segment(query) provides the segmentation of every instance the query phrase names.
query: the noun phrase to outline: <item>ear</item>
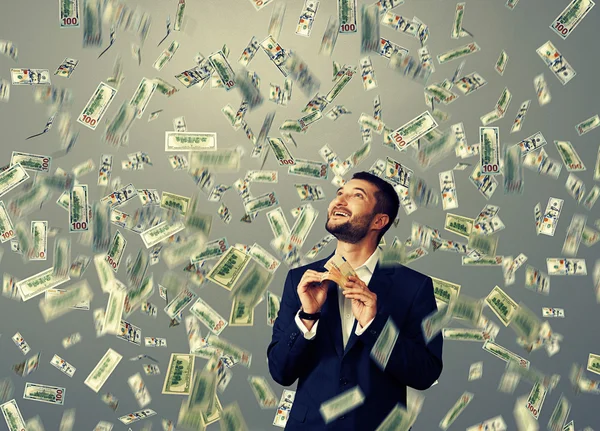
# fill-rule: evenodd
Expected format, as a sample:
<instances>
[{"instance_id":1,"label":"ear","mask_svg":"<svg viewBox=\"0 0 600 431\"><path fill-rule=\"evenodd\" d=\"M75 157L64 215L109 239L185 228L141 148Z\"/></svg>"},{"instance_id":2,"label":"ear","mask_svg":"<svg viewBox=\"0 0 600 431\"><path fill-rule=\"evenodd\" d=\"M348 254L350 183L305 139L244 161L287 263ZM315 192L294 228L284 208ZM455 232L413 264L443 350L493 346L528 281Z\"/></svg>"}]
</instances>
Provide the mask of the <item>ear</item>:
<instances>
[{"instance_id":1,"label":"ear","mask_svg":"<svg viewBox=\"0 0 600 431\"><path fill-rule=\"evenodd\" d=\"M383 213L379 213L376 217L374 221L374 227L376 227L380 229L382 229L389 224L389 220L390 220L388 215Z\"/></svg>"}]
</instances>

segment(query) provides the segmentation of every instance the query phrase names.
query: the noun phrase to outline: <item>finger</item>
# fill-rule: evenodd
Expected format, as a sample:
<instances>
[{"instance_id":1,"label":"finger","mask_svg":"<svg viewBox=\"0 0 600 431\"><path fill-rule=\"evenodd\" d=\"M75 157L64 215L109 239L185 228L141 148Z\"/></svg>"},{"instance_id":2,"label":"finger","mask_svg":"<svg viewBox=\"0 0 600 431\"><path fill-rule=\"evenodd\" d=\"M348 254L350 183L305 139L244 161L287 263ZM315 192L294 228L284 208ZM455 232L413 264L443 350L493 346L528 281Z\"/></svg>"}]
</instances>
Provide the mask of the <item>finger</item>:
<instances>
[{"instance_id":1,"label":"finger","mask_svg":"<svg viewBox=\"0 0 600 431\"><path fill-rule=\"evenodd\" d=\"M345 287L348 288L354 288L364 290L368 290L365 284L350 280L349 280L345 283Z\"/></svg>"}]
</instances>

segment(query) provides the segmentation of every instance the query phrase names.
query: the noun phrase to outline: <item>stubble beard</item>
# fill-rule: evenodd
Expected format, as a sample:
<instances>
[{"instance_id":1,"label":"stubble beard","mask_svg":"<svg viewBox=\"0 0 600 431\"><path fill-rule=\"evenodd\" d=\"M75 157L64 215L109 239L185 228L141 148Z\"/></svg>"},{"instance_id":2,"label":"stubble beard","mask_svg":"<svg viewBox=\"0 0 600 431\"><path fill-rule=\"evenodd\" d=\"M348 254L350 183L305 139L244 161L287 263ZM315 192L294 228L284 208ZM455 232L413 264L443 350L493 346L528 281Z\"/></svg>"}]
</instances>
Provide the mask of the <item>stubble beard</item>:
<instances>
[{"instance_id":1,"label":"stubble beard","mask_svg":"<svg viewBox=\"0 0 600 431\"><path fill-rule=\"evenodd\" d=\"M336 237L337 240L348 243L355 244L362 240L366 236L369 231L370 224L373 219L374 214L368 214L357 217L353 220L351 220L352 216L347 220L336 225L330 225L331 217L329 214L328 216L325 227L328 232Z\"/></svg>"}]
</instances>

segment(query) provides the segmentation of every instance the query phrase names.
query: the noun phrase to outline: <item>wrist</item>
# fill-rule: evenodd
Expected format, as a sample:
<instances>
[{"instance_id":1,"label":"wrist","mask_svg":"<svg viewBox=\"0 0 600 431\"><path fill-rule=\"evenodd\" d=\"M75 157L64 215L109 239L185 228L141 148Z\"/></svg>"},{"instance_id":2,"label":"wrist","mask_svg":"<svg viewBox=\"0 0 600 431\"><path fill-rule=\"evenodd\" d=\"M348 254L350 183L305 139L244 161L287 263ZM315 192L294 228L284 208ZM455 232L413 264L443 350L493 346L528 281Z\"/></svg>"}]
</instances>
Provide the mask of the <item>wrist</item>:
<instances>
[{"instance_id":1,"label":"wrist","mask_svg":"<svg viewBox=\"0 0 600 431\"><path fill-rule=\"evenodd\" d=\"M318 313L321 311L320 308L315 308L315 309L308 307L301 306L301 311L308 314L313 314Z\"/></svg>"}]
</instances>

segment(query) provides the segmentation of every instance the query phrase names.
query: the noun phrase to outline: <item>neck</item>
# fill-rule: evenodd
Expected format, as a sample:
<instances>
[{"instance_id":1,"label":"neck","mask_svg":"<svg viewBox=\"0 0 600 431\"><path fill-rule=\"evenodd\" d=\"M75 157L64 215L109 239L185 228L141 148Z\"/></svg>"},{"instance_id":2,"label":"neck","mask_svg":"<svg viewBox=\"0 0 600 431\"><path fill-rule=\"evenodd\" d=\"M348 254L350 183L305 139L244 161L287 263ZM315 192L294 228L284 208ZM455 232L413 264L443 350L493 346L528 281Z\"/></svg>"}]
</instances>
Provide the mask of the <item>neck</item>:
<instances>
[{"instance_id":1,"label":"neck","mask_svg":"<svg viewBox=\"0 0 600 431\"><path fill-rule=\"evenodd\" d=\"M357 243L349 243L338 240L336 250L336 254L342 255L354 269L364 264L366 261L373 253L376 249L378 243L375 236L373 239L367 236Z\"/></svg>"}]
</instances>

